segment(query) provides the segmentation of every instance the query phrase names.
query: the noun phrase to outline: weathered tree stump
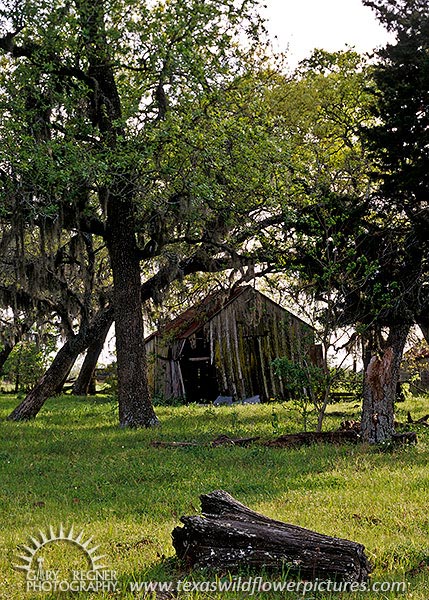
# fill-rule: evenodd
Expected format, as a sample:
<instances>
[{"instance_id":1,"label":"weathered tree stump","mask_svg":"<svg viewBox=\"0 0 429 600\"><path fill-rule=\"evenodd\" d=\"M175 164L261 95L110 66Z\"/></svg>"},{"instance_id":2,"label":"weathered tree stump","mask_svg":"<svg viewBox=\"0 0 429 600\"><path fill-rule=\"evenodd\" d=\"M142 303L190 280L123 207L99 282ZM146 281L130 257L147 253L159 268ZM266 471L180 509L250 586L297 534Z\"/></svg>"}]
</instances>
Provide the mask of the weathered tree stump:
<instances>
[{"instance_id":1,"label":"weathered tree stump","mask_svg":"<svg viewBox=\"0 0 429 600\"><path fill-rule=\"evenodd\" d=\"M246 507L224 491L220 490L201 496L202 516L188 516L180 518L185 527L176 527L172 533L174 547L179 558L183 560L190 566L221 570L250 567L288 570L289 575L296 575L304 579L329 579L339 581L361 582L366 580L372 570L364 552L364 546L358 543L324 535L296 526L273 520Z\"/></svg>"}]
</instances>

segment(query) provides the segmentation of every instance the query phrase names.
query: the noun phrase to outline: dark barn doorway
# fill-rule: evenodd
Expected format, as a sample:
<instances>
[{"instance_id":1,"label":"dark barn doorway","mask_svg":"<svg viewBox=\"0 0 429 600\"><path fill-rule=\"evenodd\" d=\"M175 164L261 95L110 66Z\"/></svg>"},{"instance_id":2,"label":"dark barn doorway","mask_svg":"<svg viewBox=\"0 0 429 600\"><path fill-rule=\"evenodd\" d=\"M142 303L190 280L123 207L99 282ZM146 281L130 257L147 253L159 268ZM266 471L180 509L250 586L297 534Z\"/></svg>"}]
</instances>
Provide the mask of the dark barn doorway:
<instances>
[{"instance_id":1,"label":"dark barn doorway","mask_svg":"<svg viewBox=\"0 0 429 600\"><path fill-rule=\"evenodd\" d=\"M184 346L180 360L180 366L182 374L184 387L187 401L201 403L213 402L219 394L218 384L216 374L216 370L213 364L211 364L209 345L204 340L202 333L195 335L193 340L188 339Z\"/></svg>"}]
</instances>

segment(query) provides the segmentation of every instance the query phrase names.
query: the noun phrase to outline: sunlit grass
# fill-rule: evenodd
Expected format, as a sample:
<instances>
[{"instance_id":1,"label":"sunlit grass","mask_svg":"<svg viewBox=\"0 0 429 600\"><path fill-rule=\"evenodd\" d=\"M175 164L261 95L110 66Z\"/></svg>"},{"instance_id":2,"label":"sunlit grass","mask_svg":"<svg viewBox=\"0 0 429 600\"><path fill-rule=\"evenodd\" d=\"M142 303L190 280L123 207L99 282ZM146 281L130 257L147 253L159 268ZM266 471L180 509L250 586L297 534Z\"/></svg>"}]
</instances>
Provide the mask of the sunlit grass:
<instances>
[{"instance_id":1,"label":"sunlit grass","mask_svg":"<svg viewBox=\"0 0 429 600\"><path fill-rule=\"evenodd\" d=\"M163 426L154 430L127 431L117 427L116 405L108 398L89 399L66 396L50 400L35 421L24 423L11 423L4 419L17 402L13 396L1 396L0 401L0 482L1 545L0 598L13 600L35 597L23 592L24 575L11 568L20 547L30 535L62 523L83 530L99 544L107 565L118 572L121 590L116 596L89 594L84 598L135 597L125 591L129 580L167 580L178 576L171 540L171 530L178 524L181 515L199 512L199 494L222 488L249 506L272 517L314 529L326 534L352 539L364 544L375 569L374 578L409 581L409 599L429 600L429 562L429 430L418 425L419 444L415 447L383 451L364 447L326 445L291 450L267 448L257 444L248 448L230 447L152 448L151 440L191 440L206 442L221 434L266 437L301 430L300 416L287 405L277 404L212 408L194 406L156 409ZM330 406L325 428L336 428L342 419L358 417L359 409L355 404ZM429 411L429 401L423 397L398 405L397 419L405 422L407 409L417 418ZM58 566L66 569L70 558L65 550ZM357 594L344 595L340 598L360 598ZM39 598L66 597L38 594ZM220 597L212 593L193 597Z\"/></svg>"}]
</instances>

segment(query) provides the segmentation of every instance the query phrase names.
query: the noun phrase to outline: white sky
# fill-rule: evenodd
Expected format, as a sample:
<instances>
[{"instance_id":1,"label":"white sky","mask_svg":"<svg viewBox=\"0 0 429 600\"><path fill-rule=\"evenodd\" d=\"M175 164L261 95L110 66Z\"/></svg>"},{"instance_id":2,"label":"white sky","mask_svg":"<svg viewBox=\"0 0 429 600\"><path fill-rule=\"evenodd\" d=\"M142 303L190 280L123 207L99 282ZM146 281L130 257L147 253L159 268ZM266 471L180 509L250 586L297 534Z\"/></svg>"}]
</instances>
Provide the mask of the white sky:
<instances>
[{"instance_id":1,"label":"white sky","mask_svg":"<svg viewBox=\"0 0 429 600\"><path fill-rule=\"evenodd\" d=\"M289 47L288 55L291 66L295 66L298 61L309 56L312 50L317 47L331 51L344 49L346 45L353 46L360 52L369 52L378 46L383 46L388 39L388 34L375 18L372 10L363 6L360 0L265 0L266 9L263 13L268 19L268 28L272 38L276 35L275 50L284 51Z\"/></svg>"}]
</instances>

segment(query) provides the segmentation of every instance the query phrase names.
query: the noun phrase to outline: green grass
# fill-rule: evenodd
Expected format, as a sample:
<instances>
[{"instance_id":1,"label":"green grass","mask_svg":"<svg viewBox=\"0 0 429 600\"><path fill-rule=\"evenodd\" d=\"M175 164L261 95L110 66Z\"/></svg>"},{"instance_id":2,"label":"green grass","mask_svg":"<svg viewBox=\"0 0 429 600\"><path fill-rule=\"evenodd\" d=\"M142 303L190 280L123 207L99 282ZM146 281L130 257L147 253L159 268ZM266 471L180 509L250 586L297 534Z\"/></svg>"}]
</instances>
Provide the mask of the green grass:
<instances>
[{"instance_id":1,"label":"green grass","mask_svg":"<svg viewBox=\"0 0 429 600\"><path fill-rule=\"evenodd\" d=\"M181 515L199 512L199 494L222 488L252 508L275 518L363 543L374 568L374 580L407 580L409 587L407 598L429 600L429 429L418 425L419 444L415 447L383 451L375 448L325 445L292 450L268 448L262 446L240 447L152 448L149 443L155 439L209 441L219 434L271 436L300 430L299 417L289 408L282 404L213 408L197 407L157 408L162 426L154 430L127 431L117 428L116 406L107 398L88 399L65 396L50 400L35 421L24 423L13 423L3 420L17 402L13 396L0 396L0 599L11 600L26 598L67 598L66 594L27 594L23 591L24 575L11 568L22 545L28 543L29 535L60 524L82 529L98 543L106 565L118 572L120 592L115 595L81 594L73 598L135 598L127 589L129 581L168 580L183 575L173 557L171 534ZM325 428L335 428L343 418L358 417L359 408L349 405L330 406ZM417 417L429 412L429 399L418 398L398 406L397 419L404 421L407 409ZM72 548L57 543L56 565L65 571L74 559ZM365 593L307 596L321 598L391 598L395 595ZM219 593L199 593L193 598L219 598ZM260 594L261 598L280 598L286 595Z\"/></svg>"}]
</instances>

